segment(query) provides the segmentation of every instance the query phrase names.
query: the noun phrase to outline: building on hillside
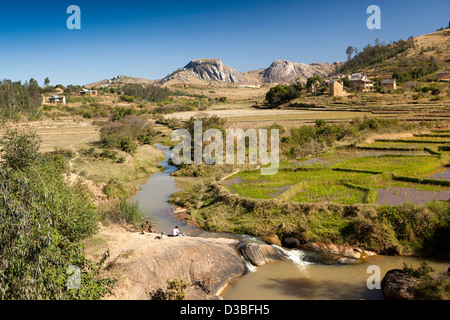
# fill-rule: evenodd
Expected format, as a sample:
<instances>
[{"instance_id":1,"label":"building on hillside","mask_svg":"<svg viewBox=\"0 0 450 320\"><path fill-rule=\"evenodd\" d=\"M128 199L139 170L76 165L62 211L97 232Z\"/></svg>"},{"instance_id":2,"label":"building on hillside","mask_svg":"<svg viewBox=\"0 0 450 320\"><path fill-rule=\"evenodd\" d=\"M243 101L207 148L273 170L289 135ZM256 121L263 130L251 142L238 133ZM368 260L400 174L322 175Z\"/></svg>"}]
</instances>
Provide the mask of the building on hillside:
<instances>
[{"instance_id":1,"label":"building on hillside","mask_svg":"<svg viewBox=\"0 0 450 320\"><path fill-rule=\"evenodd\" d=\"M329 81L328 85L330 94L332 96L341 96L344 92L343 84L340 80L336 79L334 80Z\"/></svg>"},{"instance_id":2,"label":"building on hillside","mask_svg":"<svg viewBox=\"0 0 450 320\"><path fill-rule=\"evenodd\" d=\"M438 71L436 72L437 80L440 81L449 81L449 72L447 71Z\"/></svg>"},{"instance_id":3,"label":"building on hillside","mask_svg":"<svg viewBox=\"0 0 450 320\"><path fill-rule=\"evenodd\" d=\"M66 104L65 96L59 97L61 96L53 95L49 97L48 102L48 103L53 104Z\"/></svg>"},{"instance_id":4,"label":"building on hillside","mask_svg":"<svg viewBox=\"0 0 450 320\"><path fill-rule=\"evenodd\" d=\"M88 95L96 96L97 94L97 90L90 90L83 88L80 92L80 94L81 96Z\"/></svg>"},{"instance_id":5,"label":"building on hillside","mask_svg":"<svg viewBox=\"0 0 450 320\"><path fill-rule=\"evenodd\" d=\"M353 90L365 92L370 91L373 89L373 81L370 80L367 76L362 74L363 73L356 73L352 74L349 80L350 82L350 86Z\"/></svg>"},{"instance_id":6,"label":"building on hillside","mask_svg":"<svg viewBox=\"0 0 450 320\"><path fill-rule=\"evenodd\" d=\"M389 91L393 91L396 89L396 85L397 85L396 79L383 79L385 80L381 80L380 84L381 86L381 90L385 92Z\"/></svg>"}]
</instances>

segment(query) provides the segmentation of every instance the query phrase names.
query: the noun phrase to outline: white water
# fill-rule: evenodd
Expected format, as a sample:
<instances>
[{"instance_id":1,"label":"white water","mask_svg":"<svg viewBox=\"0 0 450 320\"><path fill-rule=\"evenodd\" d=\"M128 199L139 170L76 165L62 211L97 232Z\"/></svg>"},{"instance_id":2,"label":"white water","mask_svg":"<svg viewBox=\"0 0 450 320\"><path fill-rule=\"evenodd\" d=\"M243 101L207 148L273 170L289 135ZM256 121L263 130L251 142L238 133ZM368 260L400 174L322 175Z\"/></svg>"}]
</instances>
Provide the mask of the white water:
<instances>
[{"instance_id":1,"label":"white water","mask_svg":"<svg viewBox=\"0 0 450 320\"><path fill-rule=\"evenodd\" d=\"M276 245L271 245L283 254L290 260L299 268L304 270L307 266L311 264L311 262L306 261L303 259L307 256L306 255L302 250L294 249L286 249Z\"/></svg>"}]
</instances>

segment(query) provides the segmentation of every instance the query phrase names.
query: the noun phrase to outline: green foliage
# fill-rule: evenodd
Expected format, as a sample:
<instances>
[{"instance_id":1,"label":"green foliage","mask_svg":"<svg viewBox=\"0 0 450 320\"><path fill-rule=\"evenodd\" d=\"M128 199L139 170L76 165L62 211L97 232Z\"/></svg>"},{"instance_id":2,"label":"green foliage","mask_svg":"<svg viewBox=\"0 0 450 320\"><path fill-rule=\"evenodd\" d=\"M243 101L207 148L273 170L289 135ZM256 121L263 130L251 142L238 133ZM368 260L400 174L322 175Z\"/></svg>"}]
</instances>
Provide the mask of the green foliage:
<instances>
[{"instance_id":1,"label":"green foliage","mask_svg":"<svg viewBox=\"0 0 450 320\"><path fill-rule=\"evenodd\" d=\"M50 155L43 158L39 164L30 165L22 170L8 170L0 169L0 250L2 257L0 264L0 299L34 300L39 299L98 299L110 290L113 281L109 279L98 280L97 275L107 255L97 264L86 258L81 241L96 232L97 224L96 211L85 189L79 184L73 186L65 185L62 174L65 169L65 160L59 155ZM70 275L66 271L70 265L79 266L81 273L81 289L69 289L66 285Z\"/></svg>"},{"instance_id":2,"label":"green foliage","mask_svg":"<svg viewBox=\"0 0 450 320\"><path fill-rule=\"evenodd\" d=\"M381 63L406 51L408 49L414 46L414 42L413 38L406 40L401 40L387 44L382 44L378 42L373 46L369 44L361 51L357 54L351 59L343 63L335 72L335 74L356 72L362 69L373 65L379 63ZM349 59L354 51L350 45L346 52Z\"/></svg>"},{"instance_id":3,"label":"green foliage","mask_svg":"<svg viewBox=\"0 0 450 320\"><path fill-rule=\"evenodd\" d=\"M122 89L125 95L135 97L136 100L144 100L150 102L160 102L168 98L172 93L169 89L154 85L149 84L145 85L137 84L126 84Z\"/></svg>"},{"instance_id":4,"label":"green foliage","mask_svg":"<svg viewBox=\"0 0 450 320\"><path fill-rule=\"evenodd\" d=\"M26 115L31 121L40 117L41 98L42 90L39 86L36 80L32 78L23 85L20 81L16 82L12 82L11 80L6 80L0 81L0 116L2 120L11 120L19 114Z\"/></svg>"},{"instance_id":5,"label":"green foliage","mask_svg":"<svg viewBox=\"0 0 450 320\"><path fill-rule=\"evenodd\" d=\"M184 300L186 296L186 290L189 284L184 278L169 278L166 280L167 286L166 292L160 289L155 292L151 294L152 299L157 300Z\"/></svg>"},{"instance_id":6,"label":"green foliage","mask_svg":"<svg viewBox=\"0 0 450 320\"><path fill-rule=\"evenodd\" d=\"M112 178L114 179L110 179L108 183L103 187L103 191L108 198L109 199L123 198L127 196L127 190L126 190L124 185L117 179Z\"/></svg>"},{"instance_id":7,"label":"green foliage","mask_svg":"<svg viewBox=\"0 0 450 320\"><path fill-rule=\"evenodd\" d=\"M145 118L141 116L128 115L112 122L109 122L103 125L100 130L100 141L103 146L109 148L117 148L130 154L135 154L138 144L150 144L156 133L153 128L153 127Z\"/></svg>"},{"instance_id":8,"label":"green foliage","mask_svg":"<svg viewBox=\"0 0 450 320\"><path fill-rule=\"evenodd\" d=\"M35 132L21 132L15 129L16 130L8 130L1 141L2 145L2 155L4 166L14 169L19 169L21 170L37 161L40 157L39 151L41 139Z\"/></svg>"},{"instance_id":9,"label":"green foliage","mask_svg":"<svg viewBox=\"0 0 450 320\"><path fill-rule=\"evenodd\" d=\"M128 102L130 103L135 101L135 97L133 96L125 95L121 95L120 98L121 101Z\"/></svg>"},{"instance_id":10,"label":"green foliage","mask_svg":"<svg viewBox=\"0 0 450 320\"><path fill-rule=\"evenodd\" d=\"M433 59L431 59L425 63L418 66L413 64L411 68L411 69L408 70L403 72L399 71L395 71L392 75L392 78L397 80L398 83L404 83L404 82L413 80L418 79L426 75L436 72L438 68L437 64L435 63Z\"/></svg>"},{"instance_id":11,"label":"green foliage","mask_svg":"<svg viewBox=\"0 0 450 320\"><path fill-rule=\"evenodd\" d=\"M303 87L301 83L296 83L291 85L286 85L280 84L276 86L271 88L266 94L265 101L270 105L277 106L290 101L299 97Z\"/></svg>"},{"instance_id":12,"label":"green foliage","mask_svg":"<svg viewBox=\"0 0 450 320\"><path fill-rule=\"evenodd\" d=\"M116 207L114 212L114 216L118 221L123 223L132 224L136 226L141 225L144 220L145 212L140 209L138 201L129 202L123 198ZM148 216L146 219L148 220Z\"/></svg>"}]
</instances>

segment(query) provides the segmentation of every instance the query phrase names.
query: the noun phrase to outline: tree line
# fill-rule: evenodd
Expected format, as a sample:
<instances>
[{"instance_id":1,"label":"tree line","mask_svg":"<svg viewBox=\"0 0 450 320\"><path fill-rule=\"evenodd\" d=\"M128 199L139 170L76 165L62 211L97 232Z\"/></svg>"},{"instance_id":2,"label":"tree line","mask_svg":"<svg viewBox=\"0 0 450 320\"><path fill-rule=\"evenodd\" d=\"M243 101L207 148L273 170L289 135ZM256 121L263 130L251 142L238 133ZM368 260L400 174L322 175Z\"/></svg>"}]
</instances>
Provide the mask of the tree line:
<instances>
[{"instance_id":1,"label":"tree line","mask_svg":"<svg viewBox=\"0 0 450 320\"><path fill-rule=\"evenodd\" d=\"M40 114L42 87L40 87L35 79L31 78L30 80L22 84L21 81L13 82L10 80L6 80L0 81L0 114L2 121L9 120L16 120L24 115L31 119L38 118Z\"/></svg>"}]
</instances>

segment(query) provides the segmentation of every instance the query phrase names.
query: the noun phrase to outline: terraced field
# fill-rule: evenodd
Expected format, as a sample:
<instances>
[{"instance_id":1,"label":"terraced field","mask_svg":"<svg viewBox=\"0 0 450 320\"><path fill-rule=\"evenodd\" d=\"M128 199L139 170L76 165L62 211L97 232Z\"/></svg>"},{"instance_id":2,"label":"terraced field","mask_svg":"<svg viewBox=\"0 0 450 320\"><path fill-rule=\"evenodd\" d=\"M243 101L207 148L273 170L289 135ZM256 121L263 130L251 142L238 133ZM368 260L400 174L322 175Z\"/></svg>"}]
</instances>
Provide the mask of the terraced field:
<instances>
[{"instance_id":1,"label":"terraced field","mask_svg":"<svg viewBox=\"0 0 450 320\"><path fill-rule=\"evenodd\" d=\"M435 200L450 200L450 183L448 169L450 153L446 151L438 151L436 146L445 146L450 145L450 138L447 130L409 138L384 141L377 140L367 146L374 149L369 151L355 150L336 150L334 153L315 158L299 160L293 163L283 163L278 173L271 176L261 176L259 170L253 171L242 171L227 179L224 184L233 192L245 197L261 199L275 198L287 201L314 202L334 202L346 204L361 203L399 204L407 202L424 203ZM376 150L378 146L384 142L385 150Z\"/></svg>"}]
</instances>

